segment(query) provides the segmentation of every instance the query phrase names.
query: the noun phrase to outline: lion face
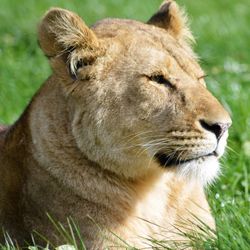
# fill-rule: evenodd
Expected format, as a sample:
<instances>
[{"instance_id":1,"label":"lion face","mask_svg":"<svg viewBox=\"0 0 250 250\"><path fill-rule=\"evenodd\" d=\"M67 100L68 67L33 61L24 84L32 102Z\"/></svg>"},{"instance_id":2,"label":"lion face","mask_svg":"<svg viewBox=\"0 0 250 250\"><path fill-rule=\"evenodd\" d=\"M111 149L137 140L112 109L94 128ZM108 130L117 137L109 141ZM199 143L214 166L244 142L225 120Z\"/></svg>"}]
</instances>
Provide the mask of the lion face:
<instances>
[{"instance_id":1,"label":"lion face","mask_svg":"<svg viewBox=\"0 0 250 250\"><path fill-rule=\"evenodd\" d=\"M150 170L160 168L175 172L179 175L206 183L213 180L219 169L218 159L224 152L227 136L227 130L231 123L229 115L207 89L204 80L204 73L198 63L189 43L192 37L187 27L182 12L173 1L165 1L161 8L146 24L130 20L107 19L99 22L90 30L79 17L72 13L61 9L54 9L48 12L41 25L39 31L41 47L50 58L51 64L55 74L66 96L70 99L72 116L71 121L72 133L79 148L88 159L97 163L102 167L118 174L133 178L144 174Z\"/></svg>"}]
</instances>

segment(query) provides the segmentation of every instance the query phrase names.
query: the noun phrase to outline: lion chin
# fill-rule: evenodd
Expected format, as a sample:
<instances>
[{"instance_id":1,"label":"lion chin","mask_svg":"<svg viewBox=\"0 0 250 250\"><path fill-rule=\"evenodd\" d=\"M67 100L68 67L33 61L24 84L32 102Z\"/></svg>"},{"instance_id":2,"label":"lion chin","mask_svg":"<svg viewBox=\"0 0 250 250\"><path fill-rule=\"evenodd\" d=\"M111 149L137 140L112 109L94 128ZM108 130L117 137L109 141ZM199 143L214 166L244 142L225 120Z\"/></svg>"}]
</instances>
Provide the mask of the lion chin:
<instances>
[{"instance_id":1,"label":"lion chin","mask_svg":"<svg viewBox=\"0 0 250 250\"><path fill-rule=\"evenodd\" d=\"M213 154L211 154L184 161L179 160L175 159L169 159L169 157L163 154L158 154L157 153L156 158L162 168L172 168L173 170L180 179L184 179L188 181L196 181L201 183L205 186L210 184L219 176L220 170L220 165L218 159L218 157Z\"/></svg>"},{"instance_id":2,"label":"lion chin","mask_svg":"<svg viewBox=\"0 0 250 250\"><path fill-rule=\"evenodd\" d=\"M180 158L172 157L166 154L160 152L155 154L155 158L161 167L165 169L172 168L179 178L183 178L188 181L196 181L201 183L205 186L210 184L214 182L220 173L220 165L219 160L223 155L225 151L228 136L228 132L225 132L221 137L214 151L201 155L199 155L185 159L184 160Z\"/></svg>"}]
</instances>

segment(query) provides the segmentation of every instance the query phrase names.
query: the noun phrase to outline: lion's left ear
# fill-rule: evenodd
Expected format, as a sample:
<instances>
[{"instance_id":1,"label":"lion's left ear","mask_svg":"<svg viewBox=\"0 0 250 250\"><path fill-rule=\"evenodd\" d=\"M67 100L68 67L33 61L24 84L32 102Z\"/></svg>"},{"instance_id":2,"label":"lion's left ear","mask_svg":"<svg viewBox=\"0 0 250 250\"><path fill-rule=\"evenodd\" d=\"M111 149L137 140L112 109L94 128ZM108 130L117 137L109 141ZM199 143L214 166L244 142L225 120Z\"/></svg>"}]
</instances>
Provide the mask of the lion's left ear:
<instances>
[{"instance_id":1,"label":"lion's left ear","mask_svg":"<svg viewBox=\"0 0 250 250\"><path fill-rule=\"evenodd\" d=\"M190 41L194 41L194 39L189 29L187 22L187 17L184 11L179 7L175 1L171 0L165 0L162 4L157 12L151 17L147 23L164 29L167 31L174 37L178 40L183 40L187 42Z\"/></svg>"}]
</instances>

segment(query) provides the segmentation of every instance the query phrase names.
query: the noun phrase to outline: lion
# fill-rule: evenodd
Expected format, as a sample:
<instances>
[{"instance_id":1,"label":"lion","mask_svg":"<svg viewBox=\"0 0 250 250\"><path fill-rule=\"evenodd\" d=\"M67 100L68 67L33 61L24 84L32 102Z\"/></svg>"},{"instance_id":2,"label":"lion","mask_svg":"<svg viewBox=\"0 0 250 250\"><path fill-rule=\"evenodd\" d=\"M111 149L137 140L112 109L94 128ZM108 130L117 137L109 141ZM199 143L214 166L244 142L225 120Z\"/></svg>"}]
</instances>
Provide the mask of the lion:
<instances>
[{"instance_id":1,"label":"lion","mask_svg":"<svg viewBox=\"0 0 250 250\"><path fill-rule=\"evenodd\" d=\"M187 16L175 1L168 0L163 2L159 9L146 23L130 20L108 18L88 27L78 15L65 9L53 8L46 13L38 27L38 38L40 46L51 65L52 73L35 95L19 119L14 124L0 131L0 222L5 231L20 245L30 242L32 233L37 232L56 244L64 244L47 215L66 226L68 217L72 218L78 225L87 249L119 248L115 235L131 246L138 247L146 247L145 239L171 240L175 242L181 239L180 230L196 230L194 216L215 230L215 223L208 204L204 190L207 185L214 181L220 172L219 159L224 153L229 128L232 122L228 113L206 87L204 79L205 75L192 48L194 40L188 26ZM182 228L181 221L187 221L186 227Z\"/></svg>"}]
</instances>

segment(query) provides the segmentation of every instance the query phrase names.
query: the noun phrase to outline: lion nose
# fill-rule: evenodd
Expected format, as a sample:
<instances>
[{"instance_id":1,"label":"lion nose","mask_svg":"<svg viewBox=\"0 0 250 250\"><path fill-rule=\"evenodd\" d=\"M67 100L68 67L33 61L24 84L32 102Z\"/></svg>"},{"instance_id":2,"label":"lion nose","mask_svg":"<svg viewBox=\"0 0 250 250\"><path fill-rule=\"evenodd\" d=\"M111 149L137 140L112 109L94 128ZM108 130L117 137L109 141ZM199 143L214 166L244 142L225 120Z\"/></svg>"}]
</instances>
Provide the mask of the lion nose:
<instances>
[{"instance_id":1,"label":"lion nose","mask_svg":"<svg viewBox=\"0 0 250 250\"><path fill-rule=\"evenodd\" d=\"M232 124L231 122L223 123L220 122L216 123L211 123L204 120L200 120L200 123L203 129L204 128L206 130L211 132L215 134L218 141L222 136L228 129L231 125Z\"/></svg>"}]
</instances>

